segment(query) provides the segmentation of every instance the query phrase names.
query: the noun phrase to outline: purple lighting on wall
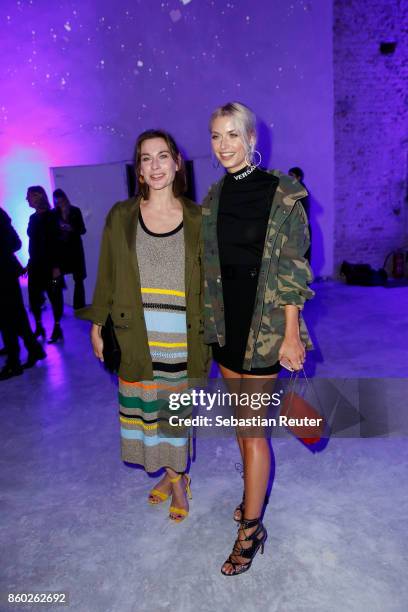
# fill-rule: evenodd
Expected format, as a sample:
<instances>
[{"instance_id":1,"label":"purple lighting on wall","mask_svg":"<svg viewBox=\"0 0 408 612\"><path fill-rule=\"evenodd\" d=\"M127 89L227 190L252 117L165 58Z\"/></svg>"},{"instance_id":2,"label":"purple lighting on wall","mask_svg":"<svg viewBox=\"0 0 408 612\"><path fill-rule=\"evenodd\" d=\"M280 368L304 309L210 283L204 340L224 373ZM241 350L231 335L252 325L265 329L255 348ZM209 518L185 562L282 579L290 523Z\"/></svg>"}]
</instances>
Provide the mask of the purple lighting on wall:
<instances>
[{"instance_id":1,"label":"purple lighting on wall","mask_svg":"<svg viewBox=\"0 0 408 612\"><path fill-rule=\"evenodd\" d=\"M186 155L197 162L198 197L202 199L212 179L208 122L212 109L229 100L239 100L251 106L258 116L262 130L260 144L264 164L286 171L295 164L305 169L306 181L319 205L314 222L329 241L314 252L316 274L331 268L331 245L333 209L333 176L332 23L331 4L325 0L276 0L272 2L173 0L154 2L146 0L95 0L73 1L3 0L0 12L2 32L1 92L0 97L1 157L9 170L3 169L1 203L11 214L21 235L25 234L25 225L29 212L24 207L25 188L30 184L42 184L49 190L48 167L114 162L130 159L137 134L150 127L164 127L173 133Z\"/></svg>"}]
</instances>

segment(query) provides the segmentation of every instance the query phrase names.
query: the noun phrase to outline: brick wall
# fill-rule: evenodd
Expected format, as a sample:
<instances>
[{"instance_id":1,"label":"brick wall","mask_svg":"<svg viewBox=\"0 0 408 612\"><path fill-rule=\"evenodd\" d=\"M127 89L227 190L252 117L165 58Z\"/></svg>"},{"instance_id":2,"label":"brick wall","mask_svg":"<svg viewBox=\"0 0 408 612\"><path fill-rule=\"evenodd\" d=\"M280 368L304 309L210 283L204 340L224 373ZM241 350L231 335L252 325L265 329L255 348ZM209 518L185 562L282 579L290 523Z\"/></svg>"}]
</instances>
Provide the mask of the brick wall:
<instances>
[{"instance_id":1,"label":"brick wall","mask_svg":"<svg viewBox=\"0 0 408 612\"><path fill-rule=\"evenodd\" d=\"M334 89L335 107L334 120L335 142L335 215L334 252L335 273L343 258L354 263L366 262L376 267L382 266L385 255L391 250L408 245L407 209L408 137L407 125L408 79L408 0L334 0ZM380 42L398 42L394 55L380 54Z\"/></svg>"}]
</instances>

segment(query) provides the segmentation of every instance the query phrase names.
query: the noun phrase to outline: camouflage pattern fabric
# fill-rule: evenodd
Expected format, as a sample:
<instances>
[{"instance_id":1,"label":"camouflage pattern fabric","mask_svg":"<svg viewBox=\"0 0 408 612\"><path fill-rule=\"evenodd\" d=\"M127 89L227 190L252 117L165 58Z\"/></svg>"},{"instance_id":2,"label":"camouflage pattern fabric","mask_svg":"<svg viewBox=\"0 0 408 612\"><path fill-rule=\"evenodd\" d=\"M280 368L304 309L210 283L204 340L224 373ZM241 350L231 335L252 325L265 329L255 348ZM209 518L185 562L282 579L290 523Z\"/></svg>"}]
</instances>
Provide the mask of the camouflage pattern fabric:
<instances>
[{"instance_id":1,"label":"camouflage pattern fabric","mask_svg":"<svg viewBox=\"0 0 408 612\"><path fill-rule=\"evenodd\" d=\"M278 361L278 352L284 336L285 326L285 305L296 305L301 311L306 300L313 298L314 292L307 286L313 279L311 268L304 256L310 244L307 216L299 200L307 195L306 189L296 179L273 169L270 173L277 177L279 181L272 203L259 276L254 310L249 333L243 366L245 370L268 367ZM217 220L220 194L224 178L211 187L202 205L203 224L205 289L204 293L205 307L205 342L209 344L218 342L221 347L225 345L225 329L223 295L217 236ZM313 348L304 320L299 313L301 338L307 349Z\"/></svg>"}]
</instances>

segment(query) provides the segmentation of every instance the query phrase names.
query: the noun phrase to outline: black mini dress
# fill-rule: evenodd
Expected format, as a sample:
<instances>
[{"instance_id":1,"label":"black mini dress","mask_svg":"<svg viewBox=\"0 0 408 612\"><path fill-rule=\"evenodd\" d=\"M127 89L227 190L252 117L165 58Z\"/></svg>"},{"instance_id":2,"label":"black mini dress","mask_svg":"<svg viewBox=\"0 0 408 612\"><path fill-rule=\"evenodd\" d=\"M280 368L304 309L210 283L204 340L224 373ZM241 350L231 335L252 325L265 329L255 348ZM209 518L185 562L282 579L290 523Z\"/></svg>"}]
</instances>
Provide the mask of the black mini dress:
<instances>
[{"instance_id":1,"label":"black mini dress","mask_svg":"<svg viewBox=\"0 0 408 612\"><path fill-rule=\"evenodd\" d=\"M277 373L281 368L279 362L265 368L242 369L254 307L258 280L272 200L279 181L276 177L262 170L249 168L233 173L228 173L225 177L220 197L217 225L217 233L223 290L226 344L222 348L216 343L212 344L213 358L219 364L240 374L266 375Z\"/></svg>"}]
</instances>

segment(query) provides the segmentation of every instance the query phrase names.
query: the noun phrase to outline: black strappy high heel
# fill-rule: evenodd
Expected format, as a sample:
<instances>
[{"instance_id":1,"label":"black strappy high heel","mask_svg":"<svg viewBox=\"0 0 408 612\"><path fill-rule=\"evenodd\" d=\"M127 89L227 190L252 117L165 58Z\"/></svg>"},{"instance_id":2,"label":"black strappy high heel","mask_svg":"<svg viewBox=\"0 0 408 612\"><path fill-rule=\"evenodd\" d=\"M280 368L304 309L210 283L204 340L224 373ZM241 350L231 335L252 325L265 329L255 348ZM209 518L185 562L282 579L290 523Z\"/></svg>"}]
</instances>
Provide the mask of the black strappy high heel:
<instances>
[{"instance_id":1,"label":"black strappy high heel","mask_svg":"<svg viewBox=\"0 0 408 612\"><path fill-rule=\"evenodd\" d=\"M243 530L245 538L239 539L239 533L234 545L232 552L224 564L229 563L232 567L232 572L228 573L221 567L221 573L226 576L232 576L244 573L250 569L253 560L258 551L264 552L264 547L267 537L267 532L260 519L259 518L251 520L242 519L239 529ZM246 534L246 529L257 528L249 535ZM241 544L244 542L251 542L251 546L245 547ZM237 558L248 559L248 562L236 561Z\"/></svg>"},{"instance_id":2,"label":"black strappy high heel","mask_svg":"<svg viewBox=\"0 0 408 612\"><path fill-rule=\"evenodd\" d=\"M236 507L234 511L233 516L234 521L238 523L241 522L243 515L244 517L245 509L245 493L244 491L242 500L240 504ZM267 504L268 504L269 498L269 497L266 493L264 501L264 509ZM238 513L240 513L239 517Z\"/></svg>"}]
</instances>

